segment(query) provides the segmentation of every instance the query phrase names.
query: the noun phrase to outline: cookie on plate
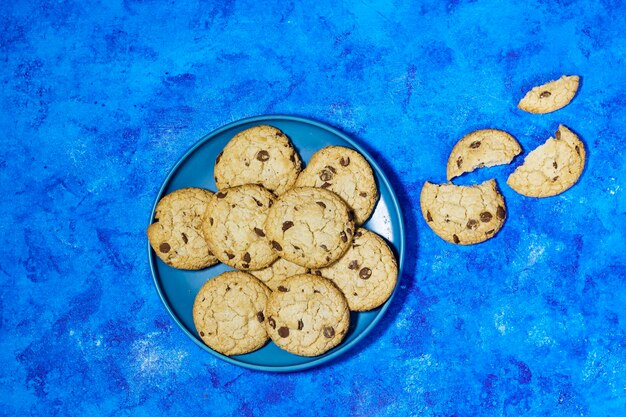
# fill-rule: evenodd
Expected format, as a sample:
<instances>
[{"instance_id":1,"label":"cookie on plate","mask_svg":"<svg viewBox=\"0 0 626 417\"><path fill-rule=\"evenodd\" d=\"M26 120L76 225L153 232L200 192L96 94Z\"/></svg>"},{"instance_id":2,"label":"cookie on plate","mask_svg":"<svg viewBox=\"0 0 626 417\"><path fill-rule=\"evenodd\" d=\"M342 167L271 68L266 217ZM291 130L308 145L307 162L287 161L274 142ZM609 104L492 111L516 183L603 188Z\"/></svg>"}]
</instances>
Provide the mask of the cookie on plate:
<instances>
[{"instance_id":1,"label":"cookie on plate","mask_svg":"<svg viewBox=\"0 0 626 417\"><path fill-rule=\"evenodd\" d=\"M265 312L267 319L266 328L272 340L281 348L295 354L303 356L314 356L319 355L331 349L339 344L345 336L349 326L350 315L347 301L339 289L330 281L324 278L309 274L292 276L286 280L280 288L269 296Z\"/></svg>"},{"instance_id":2,"label":"cookie on plate","mask_svg":"<svg viewBox=\"0 0 626 417\"><path fill-rule=\"evenodd\" d=\"M234 268L245 270L251 270L265 268L275 261L277 257L265 235L264 226L269 210L275 200L273 194L259 185L248 184L231 188L222 189L215 194L209 203L205 214L203 228L204 235L211 250L220 261Z\"/></svg>"},{"instance_id":3,"label":"cookie on plate","mask_svg":"<svg viewBox=\"0 0 626 417\"><path fill-rule=\"evenodd\" d=\"M281 284L289 277L296 275L307 273L307 268L303 267L279 257L272 265L259 270L251 271L249 272L266 284L272 291L276 291Z\"/></svg>"},{"instance_id":4,"label":"cookie on plate","mask_svg":"<svg viewBox=\"0 0 626 417\"><path fill-rule=\"evenodd\" d=\"M555 134L555 138L550 137L546 142L529 153L522 164L508 177L507 184L520 194L532 197L547 197L557 195L568 189L577 182L584 168L585 162L585 149L583 144L574 132L561 124Z\"/></svg>"},{"instance_id":5,"label":"cookie on plate","mask_svg":"<svg viewBox=\"0 0 626 417\"><path fill-rule=\"evenodd\" d=\"M214 173L216 185L219 190L245 184L258 184L279 195L292 188L301 169L301 160L287 136L277 128L265 125L261 125L244 130L231 139L216 159Z\"/></svg>"},{"instance_id":6,"label":"cookie on plate","mask_svg":"<svg viewBox=\"0 0 626 417\"><path fill-rule=\"evenodd\" d=\"M265 225L265 232L272 247L281 257L289 261L308 268L318 268L326 266L340 258L350 245L355 228L354 223L354 216L343 200L333 192L321 188L304 187L291 189L277 199L274 205L270 208Z\"/></svg>"},{"instance_id":7,"label":"cookie on plate","mask_svg":"<svg viewBox=\"0 0 626 417\"><path fill-rule=\"evenodd\" d=\"M239 271L228 271L208 280L201 288L195 299L193 307L193 318L194 324L203 342L213 349L226 355L235 355L247 353L259 349L268 341L268 335L266 330L264 310L271 291L257 279L247 273Z\"/></svg>"},{"instance_id":8,"label":"cookie on plate","mask_svg":"<svg viewBox=\"0 0 626 417\"><path fill-rule=\"evenodd\" d=\"M299 176L296 182L296 187L313 187L324 188L334 192L342 198L354 212L356 225L363 224L371 214L378 198L378 192L374 174L369 164L361 154L351 149L338 146L328 146L314 153L307 166Z\"/></svg>"},{"instance_id":9,"label":"cookie on plate","mask_svg":"<svg viewBox=\"0 0 626 417\"><path fill-rule=\"evenodd\" d=\"M563 75L561 78L533 88L522 98L518 104L518 108L525 111L536 114L543 114L552 112L560 109L569 104L576 94L579 83L579 77L575 75L568 76Z\"/></svg>"},{"instance_id":10,"label":"cookie on plate","mask_svg":"<svg viewBox=\"0 0 626 417\"><path fill-rule=\"evenodd\" d=\"M341 259L326 268L312 270L313 274L320 275L333 281L343 293L347 300L350 310L355 311L366 311L371 310L383 304L391 295L396 285L398 273L396 258L384 240L376 234L360 227L356 232L351 246Z\"/></svg>"},{"instance_id":11,"label":"cookie on plate","mask_svg":"<svg viewBox=\"0 0 626 417\"><path fill-rule=\"evenodd\" d=\"M501 229L506 217L506 207L502 196L497 189L496 181L492 179L475 186L458 186L450 183L438 185L426 182L421 190L420 202L422 214L428 225L438 236L451 243L466 245L482 242L491 238Z\"/></svg>"},{"instance_id":12,"label":"cookie on plate","mask_svg":"<svg viewBox=\"0 0 626 417\"><path fill-rule=\"evenodd\" d=\"M202 217L212 197L212 192L198 188L184 188L173 192L162 198L157 205L154 222L147 228L147 235L150 243L157 256L167 264L175 268L193 270L201 269L219 262L209 248L201 231Z\"/></svg>"},{"instance_id":13,"label":"cookie on plate","mask_svg":"<svg viewBox=\"0 0 626 417\"><path fill-rule=\"evenodd\" d=\"M449 157L447 165L447 179L449 180L464 173L473 171L478 168L495 166L510 163L514 157L521 153L521 147L514 137L504 131L495 129L485 129L472 132L465 136L455 144Z\"/></svg>"}]
</instances>

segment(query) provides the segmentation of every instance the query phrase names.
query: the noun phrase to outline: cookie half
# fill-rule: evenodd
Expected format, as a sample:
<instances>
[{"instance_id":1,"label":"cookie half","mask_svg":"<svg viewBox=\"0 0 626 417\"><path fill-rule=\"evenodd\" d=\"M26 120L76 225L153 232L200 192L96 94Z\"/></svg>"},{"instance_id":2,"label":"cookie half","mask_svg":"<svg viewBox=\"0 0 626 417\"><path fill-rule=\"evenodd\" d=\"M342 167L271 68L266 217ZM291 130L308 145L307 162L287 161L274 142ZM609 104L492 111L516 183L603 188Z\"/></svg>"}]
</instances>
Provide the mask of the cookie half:
<instances>
[{"instance_id":1,"label":"cookie half","mask_svg":"<svg viewBox=\"0 0 626 417\"><path fill-rule=\"evenodd\" d=\"M202 225L202 217L212 198L212 192L198 188L184 188L173 192L162 198L157 205L154 222L147 228L147 235L151 246L159 258L169 265L175 268L193 270L205 268L218 262L218 260L210 250L201 231Z\"/></svg>"},{"instance_id":2,"label":"cookie half","mask_svg":"<svg viewBox=\"0 0 626 417\"><path fill-rule=\"evenodd\" d=\"M268 335L266 330L264 310L271 291L258 280L249 274L239 271L230 271L221 274L207 281L201 288L195 299L193 307L193 318L194 324L203 342L213 349L226 355L235 355L247 353L259 349L268 341Z\"/></svg>"},{"instance_id":3,"label":"cookie half","mask_svg":"<svg viewBox=\"0 0 626 417\"><path fill-rule=\"evenodd\" d=\"M526 157L523 164L516 169L508 178L507 183L510 187L520 194L531 197L547 197L557 195L572 187L578 180L584 168L586 155L584 146L576 134L563 125L559 125L554 138L550 137L546 142L529 153Z\"/></svg>"},{"instance_id":4,"label":"cookie half","mask_svg":"<svg viewBox=\"0 0 626 417\"><path fill-rule=\"evenodd\" d=\"M314 153L306 168L299 176L296 182L296 187L313 187L324 188L334 192L342 198L354 212L356 225L364 223L372 213L378 198L378 192L374 174L369 164L361 154L351 149L338 146L328 146Z\"/></svg>"},{"instance_id":5,"label":"cookie half","mask_svg":"<svg viewBox=\"0 0 626 417\"><path fill-rule=\"evenodd\" d=\"M347 300L350 310L355 311L368 311L381 305L390 297L396 285L398 274L396 259L390 248L382 238L376 234L360 227L356 232L351 246L340 260L325 268L311 271L313 274L320 275L333 281L343 293Z\"/></svg>"},{"instance_id":6,"label":"cookie half","mask_svg":"<svg viewBox=\"0 0 626 417\"><path fill-rule=\"evenodd\" d=\"M265 268L277 259L277 255L272 249L264 231L264 225L271 206L274 201L274 195L261 186L249 184L218 191L213 197L208 205L205 215L203 227L203 232L210 249L220 261L234 268L245 270L251 270Z\"/></svg>"},{"instance_id":7,"label":"cookie half","mask_svg":"<svg viewBox=\"0 0 626 417\"><path fill-rule=\"evenodd\" d=\"M423 186L420 197L420 202L422 214L428 225L438 236L451 243L466 245L482 242L491 238L501 229L506 217L506 207L502 196L497 189L496 181L492 179L475 186L458 186L450 183L438 185L427 182Z\"/></svg>"},{"instance_id":8,"label":"cookie half","mask_svg":"<svg viewBox=\"0 0 626 417\"><path fill-rule=\"evenodd\" d=\"M326 266L339 259L350 245L355 228L354 223L354 216L343 200L333 192L321 188L303 187L291 189L277 199L269 211L265 225L265 232L272 247L282 258L301 266L311 268L318 268Z\"/></svg>"},{"instance_id":9,"label":"cookie half","mask_svg":"<svg viewBox=\"0 0 626 417\"><path fill-rule=\"evenodd\" d=\"M449 180L464 173L473 171L478 168L495 166L510 163L517 155L521 153L521 147L514 137L504 131L495 129L485 129L471 132L456 143L449 157L447 165L447 179Z\"/></svg>"},{"instance_id":10,"label":"cookie half","mask_svg":"<svg viewBox=\"0 0 626 417\"><path fill-rule=\"evenodd\" d=\"M269 287L272 291L276 291L281 284L288 278L295 275L303 274L307 272L307 268L303 267L281 258L279 258L269 266L260 270L250 271L250 273L256 277Z\"/></svg>"},{"instance_id":11,"label":"cookie half","mask_svg":"<svg viewBox=\"0 0 626 417\"><path fill-rule=\"evenodd\" d=\"M319 355L331 349L339 344L345 336L349 326L349 310L347 302L340 290L330 281L324 278L308 274L293 276L286 280L280 288L269 296L265 312L267 318L266 327L271 339L281 348L295 354L303 356L314 356Z\"/></svg>"},{"instance_id":12,"label":"cookie half","mask_svg":"<svg viewBox=\"0 0 626 417\"><path fill-rule=\"evenodd\" d=\"M278 195L282 194L293 186L301 169L301 160L287 136L277 128L265 125L260 125L243 131L232 138L216 159L214 171L216 185L219 190L246 184L257 184L262 186Z\"/></svg>"},{"instance_id":13,"label":"cookie half","mask_svg":"<svg viewBox=\"0 0 626 417\"><path fill-rule=\"evenodd\" d=\"M561 78L533 88L522 98L518 104L518 108L525 111L536 114L543 114L552 112L560 109L569 104L576 94L579 84L579 76L565 76L564 74Z\"/></svg>"}]
</instances>

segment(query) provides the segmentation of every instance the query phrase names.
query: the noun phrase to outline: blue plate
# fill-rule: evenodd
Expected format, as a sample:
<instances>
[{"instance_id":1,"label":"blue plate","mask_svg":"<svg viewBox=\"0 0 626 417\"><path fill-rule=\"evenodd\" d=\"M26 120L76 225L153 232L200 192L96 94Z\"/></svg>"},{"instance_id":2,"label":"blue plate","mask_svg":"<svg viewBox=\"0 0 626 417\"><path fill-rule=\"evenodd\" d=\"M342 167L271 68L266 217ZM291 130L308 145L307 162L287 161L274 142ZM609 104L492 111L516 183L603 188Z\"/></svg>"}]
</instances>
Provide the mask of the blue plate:
<instances>
[{"instance_id":1,"label":"blue plate","mask_svg":"<svg viewBox=\"0 0 626 417\"><path fill-rule=\"evenodd\" d=\"M288 135L303 160L308 161L314 152L326 146L337 145L356 149L368 160L374 171L378 184L380 197L373 214L364 227L377 233L387 239L398 258L400 278L404 256L404 224L397 198L389 182L381 169L368 153L343 133L325 124L299 117L279 115L266 115L236 121L216 130L204 137L179 160L168 175L155 200L150 219L153 223L157 202L166 194L185 187L197 187L216 190L213 174L213 168L216 157L232 137L243 130L262 124L274 125ZM180 328L201 348L229 363L256 370L279 372L302 370L322 364L343 353L358 343L380 320L392 301L393 295L379 308L367 312L351 313L349 330L342 343L323 355L315 357L302 357L283 351L271 342L255 352L231 357L224 356L205 345L198 336L192 318L192 308L195 296L205 281L231 268L220 264L198 271L177 270L165 264L157 257L148 244L148 254L155 286L166 308Z\"/></svg>"}]
</instances>

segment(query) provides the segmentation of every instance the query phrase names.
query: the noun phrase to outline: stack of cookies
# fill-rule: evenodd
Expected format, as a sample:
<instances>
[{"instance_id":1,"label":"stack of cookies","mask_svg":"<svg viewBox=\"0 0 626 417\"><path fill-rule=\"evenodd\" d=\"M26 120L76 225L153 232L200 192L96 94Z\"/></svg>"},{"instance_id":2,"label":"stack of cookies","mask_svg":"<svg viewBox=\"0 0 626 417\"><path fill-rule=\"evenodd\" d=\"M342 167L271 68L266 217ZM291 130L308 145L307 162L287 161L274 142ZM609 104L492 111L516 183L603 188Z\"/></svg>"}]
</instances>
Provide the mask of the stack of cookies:
<instances>
[{"instance_id":1,"label":"stack of cookies","mask_svg":"<svg viewBox=\"0 0 626 417\"><path fill-rule=\"evenodd\" d=\"M424 183L420 198L421 210L427 224L438 236L449 242L462 245L480 243L493 237L501 229L507 214L505 202L497 187L495 178L481 184L472 186L461 186L450 183L442 184ZM585 148L577 135L564 125L559 125L554 138L550 138L542 145L530 152L522 164L508 177L507 184L517 193L531 197L548 197L560 194L574 185L582 173L585 163ZM467 172L480 168L510 163L523 150L514 137L503 131L495 129L485 129L470 133L457 142L448 158L447 171L448 181ZM549 113L565 107L576 95L579 82L579 76L565 76L533 88L518 102L519 109L536 114Z\"/></svg>"},{"instance_id":2,"label":"stack of cookies","mask_svg":"<svg viewBox=\"0 0 626 417\"><path fill-rule=\"evenodd\" d=\"M367 311L380 306L389 298L397 282L397 265L394 255L383 238L359 226L371 216L379 196L373 171L363 156L354 150L336 146L326 147L315 153L303 171L300 157L288 137L276 127L262 125L245 130L233 137L216 159L214 173L217 193L197 188L184 188L165 196L157 206L155 221L148 227L148 238L156 254L171 267L186 269L202 269L221 262L235 269L208 280L197 294L193 308L193 319L200 338L213 349L227 355L248 353L262 347L270 338L280 347L295 354L306 356L319 355L338 345L346 335L350 322L350 311Z\"/></svg>"}]
</instances>

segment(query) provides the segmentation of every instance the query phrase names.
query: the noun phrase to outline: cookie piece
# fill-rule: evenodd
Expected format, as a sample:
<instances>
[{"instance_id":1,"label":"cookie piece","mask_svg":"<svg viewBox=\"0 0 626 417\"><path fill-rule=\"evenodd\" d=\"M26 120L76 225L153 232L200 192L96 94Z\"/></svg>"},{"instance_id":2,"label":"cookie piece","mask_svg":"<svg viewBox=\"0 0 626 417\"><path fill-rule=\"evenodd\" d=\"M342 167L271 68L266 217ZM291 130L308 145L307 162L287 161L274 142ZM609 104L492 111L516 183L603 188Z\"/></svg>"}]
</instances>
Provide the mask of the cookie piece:
<instances>
[{"instance_id":1,"label":"cookie piece","mask_svg":"<svg viewBox=\"0 0 626 417\"><path fill-rule=\"evenodd\" d=\"M307 166L299 176L296 182L296 187L313 187L324 188L334 192L342 198L354 212L356 225L363 224L371 214L378 198L378 192L374 175L370 165L360 153L348 148L337 146L328 146L314 153Z\"/></svg>"},{"instance_id":2,"label":"cookie piece","mask_svg":"<svg viewBox=\"0 0 626 417\"><path fill-rule=\"evenodd\" d=\"M201 231L202 217L212 197L212 192L198 188L184 188L173 192L162 198L157 205L154 222L147 228L147 235L151 246L159 258L174 268L192 270L202 269L217 263L217 259L210 250Z\"/></svg>"},{"instance_id":3,"label":"cookie piece","mask_svg":"<svg viewBox=\"0 0 626 417\"><path fill-rule=\"evenodd\" d=\"M438 236L451 243L466 245L482 242L491 238L501 229L506 217L506 207L502 196L497 189L496 181L492 179L475 186L458 186L450 183L438 185L426 182L421 190L420 202L422 214L428 225Z\"/></svg>"},{"instance_id":4,"label":"cookie piece","mask_svg":"<svg viewBox=\"0 0 626 417\"><path fill-rule=\"evenodd\" d=\"M514 137L504 131L495 129L485 129L472 132L465 136L455 144L449 157L447 167L447 179L449 180L464 173L473 171L477 168L488 167L510 163L514 157L521 153L521 147Z\"/></svg>"},{"instance_id":5,"label":"cookie piece","mask_svg":"<svg viewBox=\"0 0 626 417\"><path fill-rule=\"evenodd\" d=\"M579 83L579 76L565 76L564 74L561 78L533 88L522 98L518 104L518 108L527 112L538 114L543 114L552 112L567 106L576 94Z\"/></svg>"},{"instance_id":6,"label":"cookie piece","mask_svg":"<svg viewBox=\"0 0 626 417\"><path fill-rule=\"evenodd\" d=\"M559 125L554 138L550 137L546 142L529 153L526 157L523 164L516 169L508 178L507 183L511 188L520 194L531 197L547 197L557 195L568 189L577 182L584 168L586 155L584 146L576 134L563 125Z\"/></svg>"},{"instance_id":7,"label":"cookie piece","mask_svg":"<svg viewBox=\"0 0 626 417\"><path fill-rule=\"evenodd\" d=\"M354 223L354 215L342 199L333 192L321 188L304 187L291 189L277 199L274 205L270 208L265 225L265 231L272 247L282 258L302 266L310 268L318 268L326 266L340 258L350 245L355 228Z\"/></svg>"},{"instance_id":8,"label":"cookie piece","mask_svg":"<svg viewBox=\"0 0 626 417\"><path fill-rule=\"evenodd\" d=\"M207 242L211 250L220 261L234 268L245 270L251 270L265 268L277 259L277 255L272 249L265 235L264 226L269 210L274 201L274 196L266 189L258 185L249 184L230 188L222 189L215 194L208 205L204 220L203 231Z\"/></svg>"},{"instance_id":9,"label":"cookie piece","mask_svg":"<svg viewBox=\"0 0 626 417\"><path fill-rule=\"evenodd\" d=\"M266 268L249 272L266 284L272 291L276 291L281 284L289 277L300 274L304 274L308 269L281 258L278 258L273 264Z\"/></svg>"},{"instance_id":10,"label":"cookie piece","mask_svg":"<svg viewBox=\"0 0 626 417\"><path fill-rule=\"evenodd\" d=\"M269 296L265 312L267 318L266 327L268 333L272 340L281 348L292 353L303 356L314 356L319 355L331 349L339 344L345 336L349 325L349 310L347 302L340 290L327 279L309 274L303 274L288 278L279 289Z\"/></svg>"},{"instance_id":11,"label":"cookie piece","mask_svg":"<svg viewBox=\"0 0 626 417\"><path fill-rule=\"evenodd\" d=\"M213 349L226 355L236 355L251 352L260 348L269 340L265 325L265 316L264 311L267 300L271 292L264 284L249 274L241 271L228 271L210 279L202 286L195 299L193 307L193 320L197 331L203 342Z\"/></svg>"},{"instance_id":12,"label":"cookie piece","mask_svg":"<svg viewBox=\"0 0 626 417\"><path fill-rule=\"evenodd\" d=\"M214 171L216 185L219 190L245 184L258 184L279 195L292 188L301 170L301 160L287 136L278 129L271 126L261 125L242 131L232 138L216 159Z\"/></svg>"},{"instance_id":13,"label":"cookie piece","mask_svg":"<svg viewBox=\"0 0 626 417\"><path fill-rule=\"evenodd\" d=\"M384 240L376 234L360 227L356 232L351 246L340 260L325 268L311 271L313 274L320 275L333 281L343 293L347 300L350 310L355 311L366 311L374 309L384 303L390 296L396 285L398 272L396 260L394 255Z\"/></svg>"}]
</instances>

